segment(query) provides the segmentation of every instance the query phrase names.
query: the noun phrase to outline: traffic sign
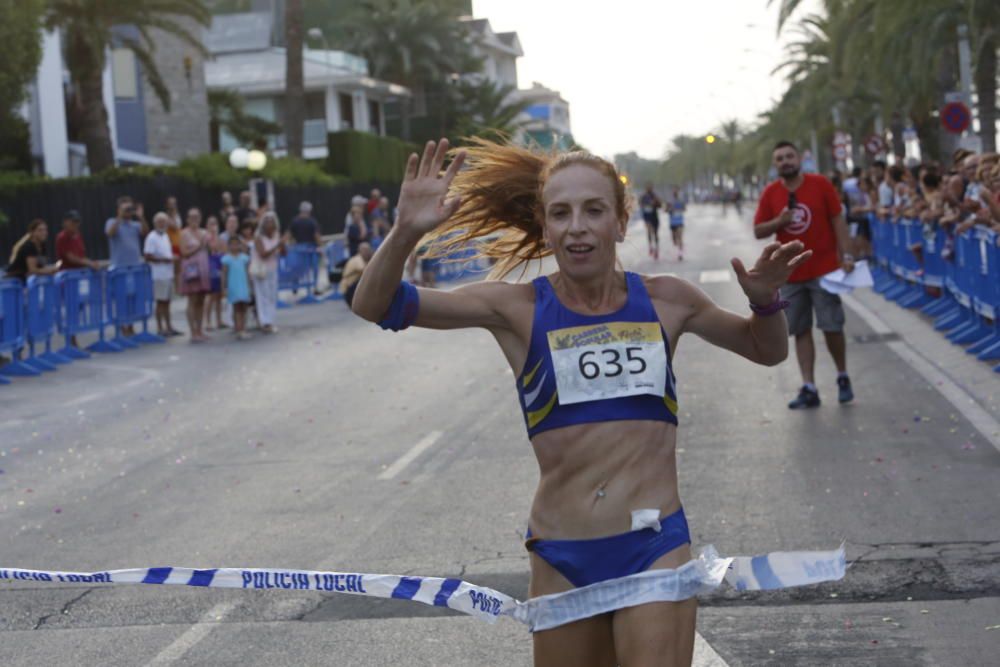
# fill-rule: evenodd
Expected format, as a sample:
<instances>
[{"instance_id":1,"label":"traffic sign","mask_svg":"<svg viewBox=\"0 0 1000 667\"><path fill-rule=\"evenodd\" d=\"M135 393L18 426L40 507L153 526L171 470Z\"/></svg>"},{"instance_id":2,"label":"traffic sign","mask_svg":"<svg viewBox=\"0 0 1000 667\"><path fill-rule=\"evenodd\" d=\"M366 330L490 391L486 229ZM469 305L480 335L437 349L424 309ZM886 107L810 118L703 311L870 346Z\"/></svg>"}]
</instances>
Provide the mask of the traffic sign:
<instances>
[{"instance_id":1,"label":"traffic sign","mask_svg":"<svg viewBox=\"0 0 1000 667\"><path fill-rule=\"evenodd\" d=\"M958 134L962 133L969 127L971 120L971 113L969 109L963 102L957 101L946 103L940 113L942 124L947 131Z\"/></svg>"},{"instance_id":2,"label":"traffic sign","mask_svg":"<svg viewBox=\"0 0 1000 667\"><path fill-rule=\"evenodd\" d=\"M865 149L869 154L874 155L884 152L886 146L884 141L878 134L870 134L865 141Z\"/></svg>"}]
</instances>

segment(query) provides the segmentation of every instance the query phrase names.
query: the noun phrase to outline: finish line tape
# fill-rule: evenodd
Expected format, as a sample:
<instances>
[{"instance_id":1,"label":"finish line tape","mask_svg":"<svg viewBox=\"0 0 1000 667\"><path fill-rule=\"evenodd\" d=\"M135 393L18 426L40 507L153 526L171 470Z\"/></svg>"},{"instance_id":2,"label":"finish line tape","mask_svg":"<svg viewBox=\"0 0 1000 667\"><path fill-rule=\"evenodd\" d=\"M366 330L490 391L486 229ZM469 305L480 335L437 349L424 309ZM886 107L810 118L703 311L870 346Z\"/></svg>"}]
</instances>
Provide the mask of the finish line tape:
<instances>
[{"instance_id":1,"label":"finish line tape","mask_svg":"<svg viewBox=\"0 0 1000 667\"><path fill-rule=\"evenodd\" d=\"M0 567L0 580L102 585L113 584L143 584L180 585L217 588L306 590L415 601L434 606L445 607L492 622L501 616L509 616L528 625L530 631L541 631L621 608L654 602L684 600L717 588L724 580L739 590L748 591L780 589L842 579L846 570L844 545L832 551L775 552L757 557L720 557L713 547L707 546L698 558L676 569L651 570L521 602L499 591L452 578L254 568L197 569L180 567L139 568L85 573Z\"/></svg>"}]
</instances>

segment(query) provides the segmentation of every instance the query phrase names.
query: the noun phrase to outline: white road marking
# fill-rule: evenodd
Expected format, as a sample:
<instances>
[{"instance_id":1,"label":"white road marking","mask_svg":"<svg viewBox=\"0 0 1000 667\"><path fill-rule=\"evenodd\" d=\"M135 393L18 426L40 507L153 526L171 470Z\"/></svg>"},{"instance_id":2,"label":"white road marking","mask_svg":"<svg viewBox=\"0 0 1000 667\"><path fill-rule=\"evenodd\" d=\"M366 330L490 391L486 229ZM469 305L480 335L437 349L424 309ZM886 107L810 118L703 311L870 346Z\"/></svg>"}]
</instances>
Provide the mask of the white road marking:
<instances>
[{"instance_id":1,"label":"white road marking","mask_svg":"<svg viewBox=\"0 0 1000 667\"><path fill-rule=\"evenodd\" d=\"M728 663L710 646L700 633L695 632L695 640L694 653L692 667L728 667Z\"/></svg>"},{"instance_id":2,"label":"white road marking","mask_svg":"<svg viewBox=\"0 0 1000 667\"><path fill-rule=\"evenodd\" d=\"M980 433L980 434L1000 452L1000 423L977 403L974 398L959 386L933 363L904 341L889 341L888 347L920 374L929 384L937 389ZM842 300L855 312L878 334L892 333L892 329L872 311L851 295L842 295Z\"/></svg>"},{"instance_id":3,"label":"white road marking","mask_svg":"<svg viewBox=\"0 0 1000 667\"><path fill-rule=\"evenodd\" d=\"M708 270L700 272L699 281L701 283L726 283L731 281L731 272L728 270Z\"/></svg>"},{"instance_id":4,"label":"white road marking","mask_svg":"<svg viewBox=\"0 0 1000 667\"><path fill-rule=\"evenodd\" d=\"M403 470L424 451L430 447L442 436L442 432L438 431L432 431L415 445L408 451L385 470L378 475L376 479L383 480L388 480L393 478Z\"/></svg>"},{"instance_id":5,"label":"white road marking","mask_svg":"<svg viewBox=\"0 0 1000 667\"><path fill-rule=\"evenodd\" d=\"M215 626L223 620L236 606L236 601L218 603L202 616L197 622L165 648L147 664L147 667L154 667L171 664L181 658L192 648L209 634Z\"/></svg>"}]
</instances>

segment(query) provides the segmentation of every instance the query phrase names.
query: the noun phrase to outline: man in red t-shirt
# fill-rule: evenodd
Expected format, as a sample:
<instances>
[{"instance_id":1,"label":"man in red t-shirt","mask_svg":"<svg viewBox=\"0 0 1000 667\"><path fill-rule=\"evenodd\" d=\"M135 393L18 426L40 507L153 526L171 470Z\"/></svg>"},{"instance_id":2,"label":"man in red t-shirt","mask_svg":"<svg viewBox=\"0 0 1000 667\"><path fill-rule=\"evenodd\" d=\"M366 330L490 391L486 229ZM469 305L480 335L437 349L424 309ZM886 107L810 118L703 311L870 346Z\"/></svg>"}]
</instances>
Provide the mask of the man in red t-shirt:
<instances>
[{"instance_id":1,"label":"man in red t-shirt","mask_svg":"<svg viewBox=\"0 0 1000 667\"><path fill-rule=\"evenodd\" d=\"M101 267L99 262L87 258L83 239L79 232L81 218L77 210L71 210L63 215L62 229L57 236L55 243L57 259L62 262L61 270L88 268L98 271Z\"/></svg>"},{"instance_id":2,"label":"man in red t-shirt","mask_svg":"<svg viewBox=\"0 0 1000 667\"><path fill-rule=\"evenodd\" d=\"M846 342L843 330L845 317L840 297L820 288L820 277L840 268L850 273L854 267L854 259L849 253L849 235L838 194L830 181L821 175L802 173L799 152L792 142L782 141L775 146L772 160L780 178L766 187L760 198L754 221L756 238L763 239L775 234L779 242L801 241L814 254L794 271L781 291L782 298L790 302L787 312L789 332L796 339L796 354L803 380L803 386L797 398L788 404L791 409L819 407L820 400L814 377L815 353L812 331L814 310L818 328L823 331L827 345L838 371L839 402L846 403L853 399L853 392L846 368Z\"/></svg>"}]
</instances>

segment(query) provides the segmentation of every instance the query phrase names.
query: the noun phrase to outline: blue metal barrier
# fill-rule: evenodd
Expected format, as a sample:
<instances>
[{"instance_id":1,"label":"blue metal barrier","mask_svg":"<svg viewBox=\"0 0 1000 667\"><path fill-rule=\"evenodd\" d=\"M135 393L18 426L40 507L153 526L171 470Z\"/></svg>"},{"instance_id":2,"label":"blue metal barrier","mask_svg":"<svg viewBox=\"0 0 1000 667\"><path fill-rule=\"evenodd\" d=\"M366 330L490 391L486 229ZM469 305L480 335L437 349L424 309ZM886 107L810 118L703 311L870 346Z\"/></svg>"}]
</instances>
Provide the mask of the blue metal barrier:
<instances>
[{"instance_id":1,"label":"blue metal barrier","mask_svg":"<svg viewBox=\"0 0 1000 667\"><path fill-rule=\"evenodd\" d=\"M141 264L129 268L134 272L138 294L136 305L138 309L137 315L142 319L142 331L134 335L132 339L140 343L158 344L167 342L164 337L148 332L149 319L154 313L154 286L151 268L148 264Z\"/></svg>"},{"instance_id":2,"label":"blue metal barrier","mask_svg":"<svg viewBox=\"0 0 1000 667\"><path fill-rule=\"evenodd\" d=\"M923 225L919 220L908 218L903 218L899 220L901 239L901 247L898 251L898 263L901 268L902 278L907 282L907 290L897 299L900 306L907 308L920 308L928 304L932 299L925 289L925 271L916 253L918 247L922 255L927 245L922 232Z\"/></svg>"},{"instance_id":3,"label":"blue metal barrier","mask_svg":"<svg viewBox=\"0 0 1000 667\"><path fill-rule=\"evenodd\" d=\"M25 291L23 283L17 279L1 279L0 284L0 353L11 354L11 361L0 367L0 376L25 377L41 375L41 371L20 359L26 340L25 305Z\"/></svg>"},{"instance_id":4,"label":"blue metal barrier","mask_svg":"<svg viewBox=\"0 0 1000 667\"><path fill-rule=\"evenodd\" d=\"M975 298L977 281L981 280L981 256L977 230L973 229L967 231L956 238L956 271L954 281L956 288L956 297L963 309L962 322L945 336L952 342L958 344L966 344L980 340L989 333L989 329L983 325L980 314L976 308Z\"/></svg>"},{"instance_id":5,"label":"blue metal barrier","mask_svg":"<svg viewBox=\"0 0 1000 667\"><path fill-rule=\"evenodd\" d=\"M139 296L134 275L131 271L129 266L111 268L105 275L105 309L106 323L113 325L115 334L111 342L123 349L133 349L138 347L138 343L130 338L125 336L122 331L123 327L134 325L138 320L136 316L138 309L136 302Z\"/></svg>"},{"instance_id":6,"label":"blue metal barrier","mask_svg":"<svg viewBox=\"0 0 1000 667\"><path fill-rule=\"evenodd\" d=\"M935 317L934 328L945 332L948 339L956 344L969 345L966 351L985 361L1000 360L1000 235L986 227L977 226L959 235L938 227L927 227L915 220L889 220L872 218L875 277L875 289L888 299L897 301L901 305L920 308L925 313ZM920 244L922 261L918 260L910 248Z\"/></svg>"},{"instance_id":7,"label":"blue metal barrier","mask_svg":"<svg viewBox=\"0 0 1000 667\"><path fill-rule=\"evenodd\" d=\"M152 315L153 303L153 289L150 269L146 263L132 266L117 267L107 272L106 289L107 298L105 310L108 322L114 325L117 336L111 341L122 348L136 348L141 343L156 343L165 342L162 337L149 333L148 328L148 319ZM141 333L128 337L122 335L122 327L131 326L141 322L144 328Z\"/></svg>"},{"instance_id":8,"label":"blue metal barrier","mask_svg":"<svg viewBox=\"0 0 1000 667\"><path fill-rule=\"evenodd\" d=\"M56 333L59 304L57 287L52 276L37 275L29 277L27 281L26 335L29 353L25 362L43 371L55 371L58 365L71 363L72 359L52 351L51 340ZM44 352L37 354L35 348L38 343L44 343Z\"/></svg>"},{"instance_id":9,"label":"blue metal barrier","mask_svg":"<svg viewBox=\"0 0 1000 667\"><path fill-rule=\"evenodd\" d=\"M295 303L308 305L321 303L314 295L318 279L320 252L313 244L296 244L287 249L286 255L279 257L278 276L278 290L292 290L305 289L307 295ZM290 305L279 300L278 308L289 308Z\"/></svg>"},{"instance_id":10,"label":"blue metal barrier","mask_svg":"<svg viewBox=\"0 0 1000 667\"><path fill-rule=\"evenodd\" d=\"M484 259L474 259L477 251L473 248L466 248L439 259L437 263L438 280L444 282L457 280L475 275L481 275L489 270L489 265Z\"/></svg>"},{"instance_id":11,"label":"blue metal barrier","mask_svg":"<svg viewBox=\"0 0 1000 667\"><path fill-rule=\"evenodd\" d=\"M62 271L54 277L60 299L57 321L60 332L64 338L64 346L58 353L70 358L83 359L91 356L88 352L73 345L72 340L79 334L92 331L98 332L99 340L88 347L90 351L103 353L120 352L122 348L104 339L103 284L103 277L101 273L87 269Z\"/></svg>"},{"instance_id":12,"label":"blue metal barrier","mask_svg":"<svg viewBox=\"0 0 1000 667\"><path fill-rule=\"evenodd\" d=\"M950 254L946 262L946 269L944 282L946 295L950 305L943 312L935 313L936 317L934 324L935 329L942 331L947 331L962 322L966 315L967 303L964 299L956 281L956 275L959 270L958 263L958 240L950 230L945 237L945 242L948 246Z\"/></svg>"},{"instance_id":13,"label":"blue metal barrier","mask_svg":"<svg viewBox=\"0 0 1000 667\"><path fill-rule=\"evenodd\" d=\"M985 358L990 358L995 350L1000 350L1000 325L997 321L997 315L1000 310L1000 269L997 264L998 259L997 244L998 235L991 230L978 227L975 231L975 240L979 254L979 276L974 277L972 300L974 310L978 316L992 322L992 327L984 326L984 333L966 350L970 354L978 355L988 350L992 351Z\"/></svg>"}]
</instances>

